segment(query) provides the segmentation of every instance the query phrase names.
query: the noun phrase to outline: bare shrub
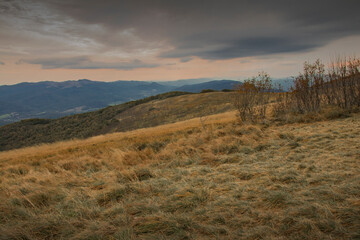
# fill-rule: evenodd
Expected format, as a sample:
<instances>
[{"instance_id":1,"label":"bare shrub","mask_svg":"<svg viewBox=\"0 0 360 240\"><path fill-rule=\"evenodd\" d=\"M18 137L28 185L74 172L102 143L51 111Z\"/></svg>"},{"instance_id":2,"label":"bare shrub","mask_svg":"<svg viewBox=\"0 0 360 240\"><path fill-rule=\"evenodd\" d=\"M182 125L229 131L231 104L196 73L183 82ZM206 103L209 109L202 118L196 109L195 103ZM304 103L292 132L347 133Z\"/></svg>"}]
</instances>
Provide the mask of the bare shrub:
<instances>
[{"instance_id":1,"label":"bare shrub","mask_svg":"<svg viewBox=\"0 0 360 240\"><path fill-rule=\"evenodd\" d=\"M360 106L360 73L359 69L360 65L360 59L358 59L354 58L345 58L343 59L339 58L331 63L328 72L326 88L327 99L329 104L333 104L338 106L343 109L347 109L356 106Z\"/></svg>"},{"instance_id":2,"label":"bare shrub","mask_svg":"<svg viewBox=\"0 0 360 240\"><path fill-rule=\"evenodd\" d=\"M268 73L262 72L261 71L255 79L255 86L257 90L256 101L256 105L258 106L257 111L258 109L258 115L260 119L264 121L266 117L266 111L267 109L271 91L273 90L272 81Z\"/></svg>"},{"instance_id":3,"label":"bare shrub","mask_svg":"<svg viewBox=\"0 0 360 240\"><path fill-rule=\"evenodd\" d=\"M291 90L292 90L293 96L296 103L297 109L299 113L319 112L321 108L321 89L324 84L325 72L324 66L319 59L313 64L305 62L304 67L304 73L300 74L294 80L294 85Z\"/></svg>"},{"instance_id":4,"label":"bare shrub","mask_svg":"<svg viewBox=\"0 0 360 240\"><path fill-rule=\"evenodd\" d=\"M235 90L234 97L234 102L235 106L238 111L241 121L245 122L249 121L254 122L259 118L263 120L265 119L267 104L269 100L272 89L272 82L269 75L265 72L261 72L256 76L246 80L241 84L236 85L234 89Z\"/></svg>"},{"instance_id":5,"label":"bare shrub","mask_svg":"<svg viewBox=\"0 0 360 240\"><path fill-rule=\"evenodd\" d=\"M304 71L294 78L292 87L289 93L278 94L273 109L273 115L278 118L283 117L289 113L310 116L318 114L326 114L325 108L334 107L338 107L343 113L356 111L354 110L360 106L360 59L355 58L338 58L330 64L326 72L325 66L320 60L316 60L315 63L311 63L305 62L304 67Z\"/></svg>"}]
</instances>

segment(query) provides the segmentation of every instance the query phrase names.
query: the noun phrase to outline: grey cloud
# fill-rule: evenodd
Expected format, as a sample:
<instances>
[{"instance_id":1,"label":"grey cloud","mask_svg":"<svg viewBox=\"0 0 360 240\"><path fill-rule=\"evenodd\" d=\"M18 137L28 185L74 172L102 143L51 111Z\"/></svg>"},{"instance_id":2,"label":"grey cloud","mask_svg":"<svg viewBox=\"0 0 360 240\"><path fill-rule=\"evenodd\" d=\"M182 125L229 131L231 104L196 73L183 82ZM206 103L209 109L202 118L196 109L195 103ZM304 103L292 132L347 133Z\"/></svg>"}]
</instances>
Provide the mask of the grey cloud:
<instances>
[{"instance_id":1,"label":"grey cloud","mask_svg":"<svg viewBox=\"0 0 360 240\"><path fill-rule=\"evenodd\" d=\"M0 65L5 65L5 63L1 61L0 60Z\"/></svg>"},{"instance_id":2,"label":"grey cloud","mask_svg":"<svg viewBox=\"0 0 360 240\"><path fill-rule=\"evenodd\" d=\"M35 43L51 42L55 41L46 41L51 34L56 39L61 39L60 44L56 42L55 47L61 48L67 53L73 50L74 55L93 55L119 51L131 55L152 52L163 58L178 58L183 63L194 57L213 60L296 52L310 51L315 48L323 46L334 40L348 36L360 34L360 15L357 11L360 7L360 0L331 0L327 1L317 0L292 1L286 0L222 0L184 0L180 1L158 0L109 0L105 1L91 0L28 0L36 6L36 11L44 13L41 19L37 18L38 14L29 15L24 21L32 20L44 24L51 22L56 29L45 27L43 31L38 31L33 42L37 49L42 49ZM24 12L31 12L31 4L19 4L20 0L12 0L0 5L0 11L9 13L8 17L21 17ZM102 65L84 60L82 65ZM19 33L17 31L13 36L14 41ZM42 51L53 51L53 47ZM40 41L39 36L43 36L44 41ZM47 29L53 29L50 33ZM41 54L45 56L46 52Z\"/></svg>"},{"instance_id":3,"label":"grey cloud","mask_svg":"<svg viewBox=\"0 0 360 240\"><path fill-rule=\"evenodd\" d=\"M148 64L141 61L137 59L131 61L121 62L103 62L93 61L87 56L79 56L81 57L63 58L46 58L28 59L24 59L19 62L21 63L36 64L40 64L43 69L55 69L59 68L66 69L109 69L126 70L130 70L138 68L152 68L160 66L156 64Z\"/></svg>"},{"instance_id":4,"label":"grey cloud","mask_svg":"<svg viewBox=\"0 0 360 240\"><path fill-rule=\"evenodd\" d=\"M181 59L180 57L180 62L185 63L190 61L194 59L191 57L182 57Z\"/></svg>"},{"instance_id":5,"label":"grey cloud","mask_svg":"<svg viewBox=\"0 0 360 240\"><path fill-rule=\"evenodd\" d=\"M110 29L120 29L133 28L138 36L149 41L166 41L174 50L162 52L161 57L171 57L183 59L193 56L197 56L206 59L223 59L279 53L308 51L328 43L333 40L346 36L360 34L360 15L358 11L360 4L359 0L342 0L322 1L310 0L296 1L275 0L271 1L229 0L220 1L216 0L199 1L187 0L178 1L158 0L151 1L143 0L107 1L103 3L94 0L64 1L53 0L50 5L62 12L84 23L94 23L101 24Z\"/></svg>"},{"instance_id":6,"label":"grey cloud","mask_svg":"<svg viewBox=\"0 0 360 240\"><path fill-rule=\"evenodd\" d=\"M242 57L267 55L276 53L299 52L303 52L308 51L318 46L318 44L312 43L302 43L295 40L291 40L284 38L260 37L255 38L248 38L240 39L237 41L233 41L225 43L223 47L219 47L214 50L203 50L195 51L189 54L200 57L204 59L216 60L221 59L229 59ZM178 57L185 58L183 54L184 52L180 50L175 50L166 53L163 57L171 57L175 58Z\"/></svg>"},{"instance_id":7,"label":"grey cloud","mask_svg":"<svg viewBox=\"0 0 360 240\"><path fill-rule=\"evenodd\" d=\"M57 56L69 56L71 52L72 56L87 55L99 55L124 56L131 55L130 58L140 58L142 53L149 49L155 49L158 45L143 41L134 34L132 29L110 29L100 24L89 24L80 22L66 14L60 13L46 4L40 1L28 0L20 0L0 1L0 56L9 55L29 55L41 57L45 57L56 52ZM139 53L137 57L134 53Z\"/></svg>"},{"instance_id":8,"label":"grey cloud","mask_svg":"<svg viewBox=\"0 0 360 240\"><path fill-rule=\"evenodd\" d=\"M239 62L243 64L250 63L252 61L245 59L243 59Z\"/></svg>"},{"instance_id":9,"label":"grey cloud","mask_svg":"<svg viewBox=\"0 0 360 240\"><path fill-rule=\"evenodd\" d=\"M0 13L4 14L6 13L10 13L12 14L21 11L22 9L20 2L17 2L13 0L5 0L0 2Z\"/></svg>"}]
</instances>

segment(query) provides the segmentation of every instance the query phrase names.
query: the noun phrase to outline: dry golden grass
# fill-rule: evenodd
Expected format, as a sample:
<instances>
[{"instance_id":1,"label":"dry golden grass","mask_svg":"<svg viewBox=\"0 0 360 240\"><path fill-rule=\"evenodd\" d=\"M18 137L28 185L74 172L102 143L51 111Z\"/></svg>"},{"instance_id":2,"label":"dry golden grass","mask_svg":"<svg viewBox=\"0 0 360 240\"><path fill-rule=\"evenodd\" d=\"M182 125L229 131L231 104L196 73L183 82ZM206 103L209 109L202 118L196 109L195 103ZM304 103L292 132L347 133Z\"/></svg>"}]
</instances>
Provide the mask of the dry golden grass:
<instances>
[{"instance_id":1,"label":"dry golden grass","mask_svg":"<svg viewBox=\"0 0 360 240\"><path fill-rule=\"evenodd\" d=\"M235 119L235 111L204 118L205 126L201 124L199 118L157 127L100 136L81 141L77 140L33 147L0 153L0 239L358 239L360 235L360 114L355 114L348 118L311 123L298 123L279 126L273 125L239 125Z\"/></svg>"},{"instance_id":2,"label":"dry golden grass","mask_svg":"<svg viewBox=\"0 0 360 240\"><path fill-rule=\"evenodd\" d=\"M172 123L212 114L216 114L234 110L233 101L233 92L208 92L210 93L193 94L174 97L161 100L156 100L133 107L115 116L118 121L116 131L126 131L141 128L151 127L168 123Z\"/></svg>"}]
</instances>

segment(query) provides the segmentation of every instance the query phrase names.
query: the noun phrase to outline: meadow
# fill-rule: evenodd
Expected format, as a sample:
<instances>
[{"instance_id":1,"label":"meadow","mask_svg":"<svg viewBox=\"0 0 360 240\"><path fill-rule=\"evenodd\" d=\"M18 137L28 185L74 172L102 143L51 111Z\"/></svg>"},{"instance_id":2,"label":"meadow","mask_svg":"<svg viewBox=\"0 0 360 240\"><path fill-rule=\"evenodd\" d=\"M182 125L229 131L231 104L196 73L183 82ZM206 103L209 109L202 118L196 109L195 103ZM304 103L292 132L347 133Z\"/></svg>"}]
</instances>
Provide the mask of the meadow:
<instances>
[{"instance_id":1,"label":"meadow","mask_svg":"<svg viewBox=\"0 0 360 240\"><path fill-rule=\"evenodd\" d=\"M107 134L83 140L73 140L19 149L0 153L0 239L359 239L360 233L360 113L354 113L345 118L312 121L301 123L270 122L261 124L240 124L235 111L185 121L120 133Z\"/></svg>"}]
</instances>

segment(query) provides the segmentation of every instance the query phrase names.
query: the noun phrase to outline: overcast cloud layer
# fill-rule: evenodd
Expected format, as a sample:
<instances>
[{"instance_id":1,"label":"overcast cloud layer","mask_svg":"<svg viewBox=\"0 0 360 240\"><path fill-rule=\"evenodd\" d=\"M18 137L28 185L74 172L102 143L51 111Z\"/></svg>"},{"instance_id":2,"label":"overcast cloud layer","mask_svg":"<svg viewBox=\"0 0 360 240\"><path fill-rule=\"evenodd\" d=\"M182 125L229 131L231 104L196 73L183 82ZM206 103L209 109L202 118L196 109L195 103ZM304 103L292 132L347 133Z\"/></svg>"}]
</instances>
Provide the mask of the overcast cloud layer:
<instances>
[{"instance_id":1,"label":"overcast cloud layer","mask_svg":"<svg viewBox=\"0 0 360 240\"><path fill-rule=\"evenodd\" d=\"M39 64L45 69L63 68L68 69L111 69L130 70L138 68L153 68L158 67L168 60L176 60L181 63L191 62L195 58L210 60L222 60L256 56L262 57L276 54L308 52L325 45L337 39L360 34L360 1L356 0L309 0L298 1L272 0L255 1L239 0L183 0L179 1L159 0L123 0L119 1L77 0L0 0L0 63L6 63L7 58L16 57L18 63Z\"/></svg>"}]
</instances>

